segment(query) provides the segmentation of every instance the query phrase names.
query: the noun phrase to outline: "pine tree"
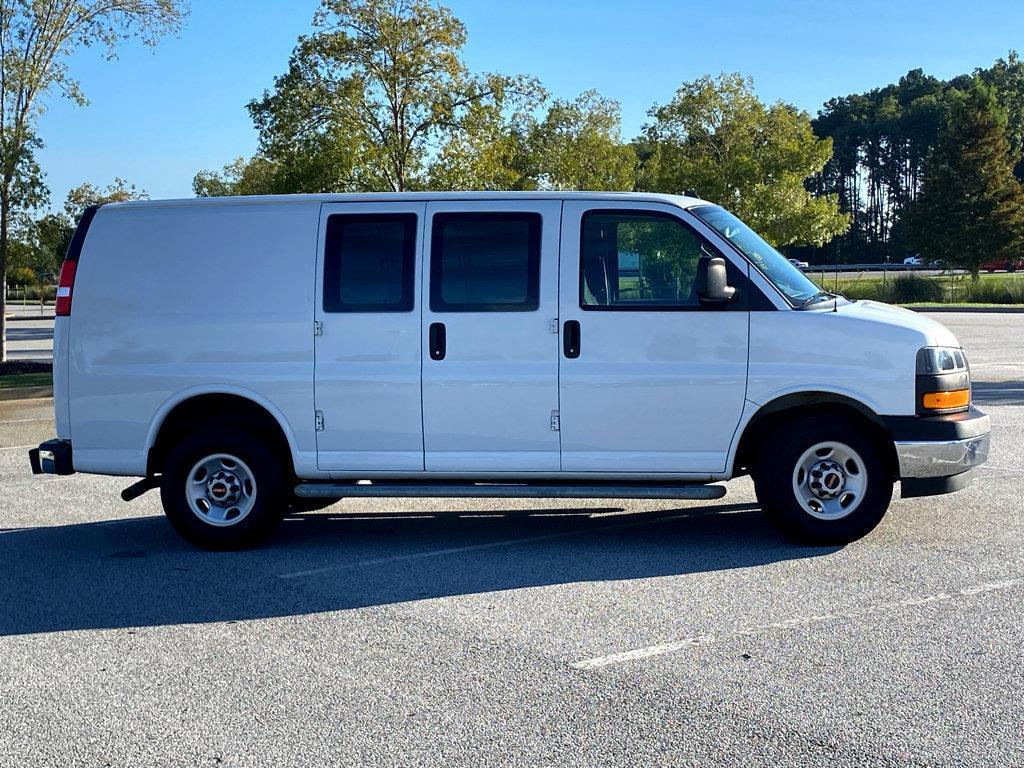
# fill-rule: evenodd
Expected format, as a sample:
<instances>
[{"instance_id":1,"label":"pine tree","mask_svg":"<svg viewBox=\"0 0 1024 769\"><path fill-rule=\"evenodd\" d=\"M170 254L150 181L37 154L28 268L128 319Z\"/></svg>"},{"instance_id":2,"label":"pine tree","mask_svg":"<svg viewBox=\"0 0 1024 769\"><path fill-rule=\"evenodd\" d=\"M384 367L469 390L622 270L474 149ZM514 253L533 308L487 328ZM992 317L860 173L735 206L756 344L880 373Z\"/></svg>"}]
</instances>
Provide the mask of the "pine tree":
<instances>
[{"instance_id":1,"label":"pine tree","mask_svg":"<svg viewBox=\"0 0 1024 769\"><path fill-rule=\"evenodd\" d=\"M1006 135L1007 115L997 104L994 90L975 79L968 90L954 93L947 123L924 163L922 192L909 208L906 215L908 242L928 260L936 260L946 267L966 269L976 278L981 264L992 261L1019 259L1024 252L1024 188L1013 175L1013 161Z\"/></svg>"}]
</instances>

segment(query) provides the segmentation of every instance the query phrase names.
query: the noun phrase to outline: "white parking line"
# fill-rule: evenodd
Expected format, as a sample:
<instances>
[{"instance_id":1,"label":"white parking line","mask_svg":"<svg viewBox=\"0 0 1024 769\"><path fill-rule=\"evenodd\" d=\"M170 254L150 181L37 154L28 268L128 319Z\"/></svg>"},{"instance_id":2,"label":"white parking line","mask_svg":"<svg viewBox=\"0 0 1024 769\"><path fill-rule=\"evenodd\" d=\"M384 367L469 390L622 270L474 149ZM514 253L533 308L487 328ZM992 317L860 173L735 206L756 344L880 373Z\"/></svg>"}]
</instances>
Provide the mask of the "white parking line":
<instances>
[{"instance_id":1,"label":"white parking line","mask_svg":"<svg viewBox=\"0 0 1024 769\"><path fill-rule=\"evenodd\" d=\"M22 446L0 447L0 451L19 450L29 449L32 448L36 448L36 445L24 445Z\"/></svg>"},{"instance_id":2,"label":"white parking line","mask_svg":"<svg viewBox=\"0 0 1024 769\"><path fill-rule=\"evenodd\" d=\"M968 587L949 593L939 593L919 598L910 598L901 601L828 614L804 616L758 626L754 626L727 633L696 636L676 641L588 659L572 663L571 667L582 670L591 670L632 661L671 653L693 646L737 639L775 630L784 630L846 619L852 619L874 614L946 601L969 596L1008 589L1024 585L1024 578L1013 578L997 582Z\"/></svg>"},{"instance_id":3,"label":"white parking line","mask_svg":"<svg viewBox=\"0 0 1024 769\"><path fill-rule=\"evenodd\" d=\"M10 420L6 420L0 421L0 427L5 425L22 423L39 422L48 422L53 421L53 417L48 417L44 418L24 419Z\"/></svg>"}]
</instances>

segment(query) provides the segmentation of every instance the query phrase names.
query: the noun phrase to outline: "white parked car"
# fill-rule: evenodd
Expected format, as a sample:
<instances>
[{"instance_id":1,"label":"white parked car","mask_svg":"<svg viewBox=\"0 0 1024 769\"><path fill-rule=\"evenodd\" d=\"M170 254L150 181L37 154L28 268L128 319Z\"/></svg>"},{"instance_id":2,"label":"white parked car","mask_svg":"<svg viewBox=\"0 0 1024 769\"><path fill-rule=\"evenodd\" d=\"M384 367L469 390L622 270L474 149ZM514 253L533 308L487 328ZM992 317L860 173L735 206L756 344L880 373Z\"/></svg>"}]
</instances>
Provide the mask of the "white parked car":
<instances>
[{"instance_id":1,"label":"white parked car","mask_svg":"<svg viewBox=\"0 0 1024 769\"><path fill-rule=\"evenodd\" d=\"M903 264L909 266L924 266L925 262L920 256L909 256L904 259Z\"/></svg>"},{"instance_id":2,"label":"white parked car","mask_svg":"<svg viewBox=\"0 0 1024 769\"><path fill-rule=\"evenodd\" d=\"M960 489L989 452L989 419L970 405L970 371L956 338L944 326L919 314L873 302L849 301L822 290L729 212L696 198L651 194L527 193L325 195L129 202L89 209L79 224L58 284L54 361L56 437L29 452L34 472L78 472L140 477L122 496L127 500L158 486L168 519L181 534L202 547L229 548L255 542L290 509L311 510L343 497L398 496L717 498L726 493L716 482L750 473L763 511L782 529L806 542L846 542L867 533L883 518L897 480L905 497Z\"/></svg>"},{"instance_id":3,"label":"white parked car","mask_svg":"<svg viewBox=\"0 0 1024 769\"><path fill-rule=\"evenodd\" d=\"M788 261L794 266L802 270L806 270L810 266L808 262L799 260L794 258L789 258Z\"/></svg>"}]
</instances>

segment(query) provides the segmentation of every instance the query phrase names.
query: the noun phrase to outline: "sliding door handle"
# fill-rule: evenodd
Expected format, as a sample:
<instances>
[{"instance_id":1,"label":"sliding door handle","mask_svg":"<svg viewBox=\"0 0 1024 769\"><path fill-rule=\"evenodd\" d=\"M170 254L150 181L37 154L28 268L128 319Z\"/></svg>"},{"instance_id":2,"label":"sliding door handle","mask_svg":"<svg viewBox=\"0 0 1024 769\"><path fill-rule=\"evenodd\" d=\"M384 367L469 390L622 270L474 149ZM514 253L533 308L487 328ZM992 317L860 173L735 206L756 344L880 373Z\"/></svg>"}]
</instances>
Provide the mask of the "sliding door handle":
<instances>
[{"instance_id":1,"label":"sliding door handle","mask_svg":"<svg viewBox=\"0 0 1024 769\"><path fill-rule=\"evenodd\" d=\"M446 329L443 323L436 322L430 325L428 339L430 359L438 361L443 360L446 354Z\"/></svg>"},{"instance_id":2,"label":"sliding door handle","mask_svg":"<svg viewBox=\"0 0 1024 769\"><path fill-rule=\"evenodd\" d=\"M565 321L563 328L563 351L566 358L578 358L580 354L580 322L575 320Z\"/></svg>"}]
</instances>

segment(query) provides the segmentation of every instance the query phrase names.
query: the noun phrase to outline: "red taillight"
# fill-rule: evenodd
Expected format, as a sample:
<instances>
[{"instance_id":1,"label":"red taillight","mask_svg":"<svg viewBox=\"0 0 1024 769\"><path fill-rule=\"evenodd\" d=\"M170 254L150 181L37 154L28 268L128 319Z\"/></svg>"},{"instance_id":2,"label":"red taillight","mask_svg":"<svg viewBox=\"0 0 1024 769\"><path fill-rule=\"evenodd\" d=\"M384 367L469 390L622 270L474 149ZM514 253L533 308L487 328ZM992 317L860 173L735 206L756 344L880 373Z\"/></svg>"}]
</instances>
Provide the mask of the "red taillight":
<instances>
[{"instance_id":1,"label":"red taillight","mask_svg":"<svg viewBox=\"0 0 1024 769\"><path fill-rule=\"evenodd\" d=\"M86 208L77 226L70 242L66 256L61 268L56 296L55 309L55 316L69 316L71 311L73 291L78 261L82 252L87 232L96 213L100 206L96 205Z\"/></svg>"},{"instance_id":2,"label":"red taillight","mask_svg":"<svg viewBox=\"0 0 1024 769\"><path fill-rule=\"evenodd\" d=\"M65 260L62 265L56 294L55 309L55 316L69 316L71 311L73 290L77 266L77 261Z\"/></svg>"}]
</instances>

